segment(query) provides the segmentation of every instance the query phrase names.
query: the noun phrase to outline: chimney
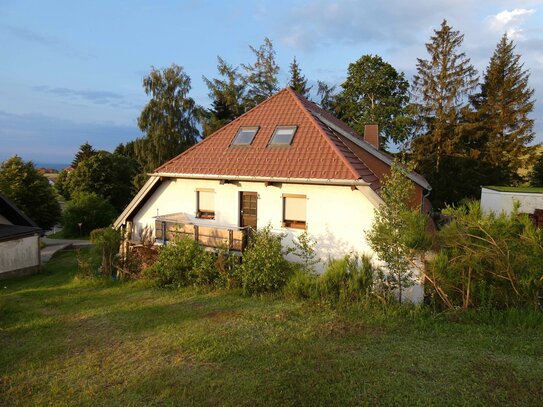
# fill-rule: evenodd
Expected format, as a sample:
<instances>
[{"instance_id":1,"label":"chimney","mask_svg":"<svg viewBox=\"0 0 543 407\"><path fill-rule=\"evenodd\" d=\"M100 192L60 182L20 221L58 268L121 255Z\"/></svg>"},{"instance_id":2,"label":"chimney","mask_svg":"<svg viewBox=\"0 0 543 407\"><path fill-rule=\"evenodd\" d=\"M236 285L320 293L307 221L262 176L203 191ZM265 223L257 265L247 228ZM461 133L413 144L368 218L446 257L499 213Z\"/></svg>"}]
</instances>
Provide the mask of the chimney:
<instances>
[{"instance_id":1,"label":"chimney","mask_svg":"<svg viewBox=\"0 0 543 407\"><path fill-rule=\"evenodd\" d=\"M373 146L377 149L379 149L379 131L378 124L366 124L364 128L364 140Z\"/></svg>"}]
</instances>

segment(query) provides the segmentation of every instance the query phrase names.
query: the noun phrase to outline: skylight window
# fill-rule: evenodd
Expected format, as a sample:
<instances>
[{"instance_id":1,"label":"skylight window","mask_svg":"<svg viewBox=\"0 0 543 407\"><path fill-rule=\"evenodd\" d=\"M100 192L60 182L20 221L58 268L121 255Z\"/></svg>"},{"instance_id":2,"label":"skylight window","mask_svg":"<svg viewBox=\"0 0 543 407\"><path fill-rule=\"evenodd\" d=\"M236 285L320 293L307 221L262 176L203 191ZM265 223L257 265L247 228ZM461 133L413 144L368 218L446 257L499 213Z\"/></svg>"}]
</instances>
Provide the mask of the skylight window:
<instances>
[{"instance_id":1,"label":"skylight window","mask_svg":"<svg viewBox=\"0 0 543 407\"><path fill-rule=\"evenodd\" d=\"M297 129L297 126L280 126L276 128L274 133L270 141L269 146L287 146L292 144L292 141Z\"/></svg>"},{"instance_id":2,"label":"skylight window","mask_svg":"<svg viewBox=\"0 0 543 407\"><path fill-rule=\"evenodd\" d=\"M259 127L240 127L240 128L234 139L232 143L232 145L250 145L254 139L255 136L258 131Z\"/></svg>"}]
</instances>

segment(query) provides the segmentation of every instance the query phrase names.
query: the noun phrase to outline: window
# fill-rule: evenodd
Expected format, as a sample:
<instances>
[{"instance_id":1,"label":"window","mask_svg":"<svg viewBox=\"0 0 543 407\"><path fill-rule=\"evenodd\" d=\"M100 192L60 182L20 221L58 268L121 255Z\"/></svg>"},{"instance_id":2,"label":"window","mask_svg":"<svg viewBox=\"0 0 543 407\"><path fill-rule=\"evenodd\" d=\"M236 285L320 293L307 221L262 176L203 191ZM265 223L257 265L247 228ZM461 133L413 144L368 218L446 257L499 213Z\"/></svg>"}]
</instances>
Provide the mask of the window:
<instances>
[{"instance_id":1,"label":"window","mask_svg":"<svg viewBox=\"0 0 543 407\"><path fill-rule=\"evenodd\" d=\"M275 131L269 143L270 146L287 146L292 144L293 137L296 132L297 128L296 126L278 126Z\"/></svg>"},{"instance_id":2,"label":"window","mask_svg":"<svg viewBox=\"0 0 543 407\"><path fill-rule=\"evenodd\" d=\"M254 139L255 136L258 131L259 127L240 127L240 128L234 139L232 143L232 145L250 145Z\"/></svg>"},{"instance_id":3,"label":"window","mask_svg":"<svg viewBox=\"0 0 543 407\"><path fill-rule=\"evenodd\" d=\"M305 195L283 194L283 227L306 229L306 205L307 199Z\"/></svg>"},{"instance_id":4,"label":"window","mask_svg":"<svg viewBox=\"0 0 543 407\"><path fill-rule=\"evenodd\" d=\"M213 189L199 189L196 191L197 201L197 213L195 217L205 219L215 219L215 193Z\"/></svg>"}]
</instances>

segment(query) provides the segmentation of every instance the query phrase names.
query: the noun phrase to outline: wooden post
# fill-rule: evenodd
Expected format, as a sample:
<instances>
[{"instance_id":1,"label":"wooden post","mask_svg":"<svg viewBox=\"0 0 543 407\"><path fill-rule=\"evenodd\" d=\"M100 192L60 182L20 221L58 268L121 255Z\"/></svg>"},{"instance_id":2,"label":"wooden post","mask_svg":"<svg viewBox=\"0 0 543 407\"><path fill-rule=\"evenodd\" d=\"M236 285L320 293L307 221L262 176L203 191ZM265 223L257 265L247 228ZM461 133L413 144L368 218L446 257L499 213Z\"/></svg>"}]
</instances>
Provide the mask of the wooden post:
<instances>
[{"instance_id":1,"label":"wooden post","mask_svg":"<svg viewBox=\"0 0 543 407\"><path fill-rule=\"evenodd\" d=\"M199 229L198 225L194 225L194 240L197 242L199 242Z\"/></svg>"},{"instance_id":2,"label":"wooden post","mask_svg":"<svg viewBox=\"0 0 543 407\"><path fill-rule=\"evenodd\" d=\"M232 250L233 248L233 230L231 229L229 229L229 249Z\"/></svg>"}]
</instances>

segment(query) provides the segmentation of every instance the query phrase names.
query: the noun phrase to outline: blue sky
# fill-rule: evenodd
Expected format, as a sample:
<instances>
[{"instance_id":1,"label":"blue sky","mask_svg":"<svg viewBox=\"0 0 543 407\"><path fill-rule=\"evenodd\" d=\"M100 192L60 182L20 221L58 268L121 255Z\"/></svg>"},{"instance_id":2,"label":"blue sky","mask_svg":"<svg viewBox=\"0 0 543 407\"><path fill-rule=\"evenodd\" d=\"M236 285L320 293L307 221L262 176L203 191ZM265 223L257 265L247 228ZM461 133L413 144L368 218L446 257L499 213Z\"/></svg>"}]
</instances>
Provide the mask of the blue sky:
<instances>
[{"instance_id":1,"label":"blue sky","mask_svg":"<svg viewBox=\"0 0 543 407\"><path fill-rule=\"evenodd\" d=\"M209 102L202 76L213 77L216 73L216 58L219 54L231 64L250 63L254 59L248 45L259 46L266 35L273 40L281 69L281 86L286 85L289 62L296 56L305 75L313 82L321 80L338 85L345 77L348 64L365 54L378 54L411 79L416 67L416 57L426 58L424 44L444 17L456 28L465 34L464 49L481 74L502 33L507 32L514 38L523 61L531 73L531 85L536 91L536 109L532 116L536 121L536 141L543 142L543 1L518 0L514 1L431 0L345 1L257 1L93 1L57 1L0 0L0 41L2 60L0 64L0 161L17 153L26 160L55 163L69 163L82 143L89 141L95 148L111 150L118 144L140 136L136 119L147 100L142 87L142 79L152 66L163 67L175 63L183 66L192 79L191 95L199 104L207 106Z\"/></svg>"}]
</instances>

